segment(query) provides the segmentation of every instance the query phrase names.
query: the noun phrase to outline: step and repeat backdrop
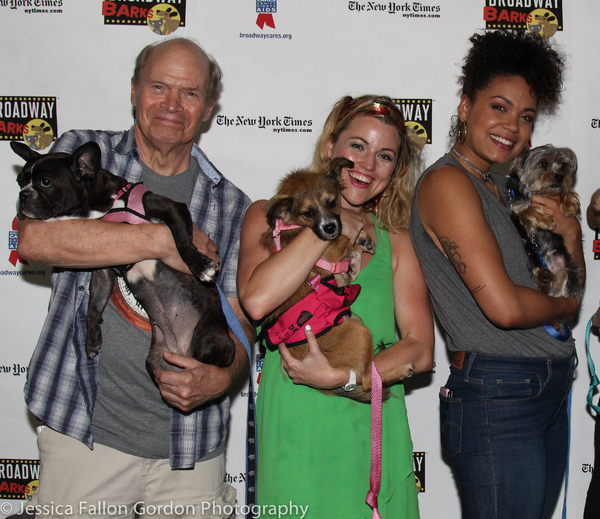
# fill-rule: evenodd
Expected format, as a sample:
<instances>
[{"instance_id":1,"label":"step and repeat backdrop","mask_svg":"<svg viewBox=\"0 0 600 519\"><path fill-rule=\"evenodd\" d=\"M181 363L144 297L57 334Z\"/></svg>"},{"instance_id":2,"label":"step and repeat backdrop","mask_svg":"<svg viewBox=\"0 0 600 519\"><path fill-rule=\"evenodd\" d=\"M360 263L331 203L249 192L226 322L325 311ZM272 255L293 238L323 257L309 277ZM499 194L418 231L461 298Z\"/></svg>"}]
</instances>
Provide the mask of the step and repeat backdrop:
<instances>
[{"instance_id":1,"label":"step and repeat backdrop","mask_svg":"<svg viewBox=\"0 0 600 519\"><path fill-rule=\"evenodd\" d=\"M134 122L130 99L130 80L135 57L146 44L172 35L195 38L222 65L224 91L211 119L204 125L199 144L216 166L254 200L272 196L278 179L291 170L308 164L317 138L330 108L342 95L387 94L401 107L416 142L422 147L427 166L448 149L447 131L459 100L457 80L470 35L483 28L524 27L554 40L568 56L564 101L556 117L537 121L532 145L550 144L572 147L579 159L577 187L585 210L594 191L600 187L596 152L600 147L600 75L598 66L600 5L596 0L453 0L392 1L306 0L0 0L3 28L0 35L0 229L4 237L0 250L0 519L19 510L36 487L39 469L35 429L38 423L25 406L22 394L28 363L44 319L50 293L50 266L23 262L15 252L18 239L15 205L19 189L15 178L23 161L10 150L9 141L20 140L45 154L58 135L75 128L125 130ZM414 446L414 460L422 518L459 519L460 508L455 483L439 444L438 391L447 378L449 359L442 336L438 331L434 371L407 381L407 402ZM580 361L572 394L571 442L566 517L581 517L594 460L593 432L595 416L585 402L590 379L585 342L586 324L598 307L600 295L600 265L595 254L597 233L583 222L588 285L578 325L574 329ZM226 479L237 488L240 504L244 503L247 386L234 391ZM260 390L261 356L255 351L252 368ZM589 347L600 363L600 340L592 334ZM562 516L562 497L553 517Z\"/></svg>"}]
</instances>

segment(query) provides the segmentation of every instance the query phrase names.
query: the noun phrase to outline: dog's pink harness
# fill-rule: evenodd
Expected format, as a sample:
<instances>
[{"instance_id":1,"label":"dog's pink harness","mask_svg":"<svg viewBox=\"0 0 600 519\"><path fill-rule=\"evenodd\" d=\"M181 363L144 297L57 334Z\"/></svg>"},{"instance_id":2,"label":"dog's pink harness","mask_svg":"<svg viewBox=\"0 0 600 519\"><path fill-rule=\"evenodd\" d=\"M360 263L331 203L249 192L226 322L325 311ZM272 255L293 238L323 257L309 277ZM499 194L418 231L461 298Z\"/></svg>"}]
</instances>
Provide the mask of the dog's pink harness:
<instances>
[{"instance_id":1,"label":"dog's pink harness","mask_svg":"<svg viewBox=\"0 0 600 519\"><path fill-rule=\"evenodd\" d=\"M306 338L304 326L310 324L317 338L325 334L334 326L341 324L345 318L351 315L350 305L355 301L360 291L360 285L350 285L343 287L338 287L333 275L323 279L319 274L308 282L314 289L291 308L279 316L276 322L269 326L263 327L259 339L264 340L269 347L274 347L284 342L290 347L306 343ZM281 232L285 230L299 229L299 225L287 224L280 219L276 219L273 231L273 238L276 252L281 251ZM339 274L347 272L349 267L349 259L341 262L330 262L320 259L316 265L334 274Z\"/></svg>"},{"instance_id":2,"label":"dog's pink harness","mask_svg":"<svg viewBox=\"0 0 600 519\"><path fill-rule=\"evenodd\" d=\"M108 211L101 219L107 221L121 223L139 224L148 223L149 219L145 215L145 208L143 202L143 196L148 190L142 183L133 184L127 183L119 192L113 202L113 208ZM114 206L120 199L125 206L116 208Z\"/></svg>"},{"instance_id":3,"label":"dog's pink harness","mask_svg":"<svg viewBox=\"0 0 600 519\"><path fill-rule=\"evenodd\" d=\"M304 328L307 324L311 326L317 338L325 334L334 326L341 324L345 318L351 315L350 305L356 300L360 291L360 285L349 285L339 288L333 276L329 276L323 280L318 274L308 283L313 287L312 291L292 307L278 317L277 321L270 326L263 327L259 339L263 339L269 347L273 348L284 342L290 347L306 343L306 336Z\"/></svg>"}]
</instances>

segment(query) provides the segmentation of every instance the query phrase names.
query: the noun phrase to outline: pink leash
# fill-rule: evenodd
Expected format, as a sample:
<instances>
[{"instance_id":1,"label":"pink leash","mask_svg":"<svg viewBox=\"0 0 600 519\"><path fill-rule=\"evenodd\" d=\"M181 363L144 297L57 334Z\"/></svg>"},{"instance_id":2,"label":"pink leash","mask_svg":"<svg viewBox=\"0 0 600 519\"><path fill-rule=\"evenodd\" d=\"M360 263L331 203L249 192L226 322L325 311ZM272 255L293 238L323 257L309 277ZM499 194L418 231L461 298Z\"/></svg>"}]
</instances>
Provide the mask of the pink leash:
<instances>
[{"instance_id":1,"label":"pink leash","mask_svg":"<svg viewBox=\"0 0 600 519\"><path fill-rule=\"evenodd\" d=\"M371 368L372 385L371 396L371 464L370 489L367 495L366 500L367 504L373 509L372 519L382 519L378 509L378 495L380 490L381 478L381 463L382 447L381 443L382 433L382 379L373 361Z\"/></svg>"}]
</instances>

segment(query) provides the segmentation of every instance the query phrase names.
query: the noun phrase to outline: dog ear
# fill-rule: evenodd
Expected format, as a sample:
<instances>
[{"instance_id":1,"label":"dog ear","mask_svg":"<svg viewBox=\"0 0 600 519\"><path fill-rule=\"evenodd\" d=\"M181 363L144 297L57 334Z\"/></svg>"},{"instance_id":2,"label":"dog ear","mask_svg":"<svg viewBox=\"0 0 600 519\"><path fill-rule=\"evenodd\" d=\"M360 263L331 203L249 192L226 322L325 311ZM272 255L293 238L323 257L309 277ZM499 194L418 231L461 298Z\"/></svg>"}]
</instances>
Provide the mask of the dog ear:
<instances>
[{"instance_id":1,"label":"dog ear","mask_svg":"<svg viewBox=\"0 0 600 519\"><path fill-rule=\"evenodd\" d=\"M31 159L41 157L42 155L33 150L23 143L18 141L11 141L10 144L12 150L27 162Z\"/></svg>"},{"instance_id":2,"label":"dog ear","mask_svg":"<svg viewBox=\"0 0 600 519\"><path fill-rule=\"evenodd\" d=\"M525 162L531 150L524 149L518 156L514 158L510 165L509 170L509 176L518 176L519 171L522 169Z\"/></svg>"},{"instance_id":3,"label":"dog ear","mask_svg":"<svg viewBox=\"0 0 600 519\"><path fill-rule=\"evenodd\" d=\"M329 170L326 175L332 177L339 181L341 174L343 168L352 168L354 165L353 161L343 157L338 157L331 159Z\"/></svg>"},{"instance_id":4,"label":"dog ear","mask_svg":"<svg viewBox=\"0 0 600 519\"><path fill-rule=\"evenodd\" d=\"M84 144L75 150L72 156L73 161L72 168L75 178L78 182L86 179L93 178L100 167L101 155L100 146L95 142L91 141Z\"/></svg>"},{"instance_id":5,"label":"dog ear","mask_svg":"<svg viewBox=\"0 0 600 519\"><path fill-rule=\"evenodd\" d=\"M266 215L268 223L271 227L275 227L275 223L277 219L283 218L283 216L291 211L293 203L293 199L294 198L290 197L273 198L268 204L266 210Z\"/></svg>"},{"instance_id":6,"label":"dog ear","mask_svg":"<svg viewBox=\"0 0 600 519\"><path fill-rule=\"evenodd\" d=\"M571 175L575 175L577 171L578 167L578 163L576 154L569 148L565 148L567 147L561 149L562 152L569 163L569 164L571 168Z\"/></svg>"}]
</instances>

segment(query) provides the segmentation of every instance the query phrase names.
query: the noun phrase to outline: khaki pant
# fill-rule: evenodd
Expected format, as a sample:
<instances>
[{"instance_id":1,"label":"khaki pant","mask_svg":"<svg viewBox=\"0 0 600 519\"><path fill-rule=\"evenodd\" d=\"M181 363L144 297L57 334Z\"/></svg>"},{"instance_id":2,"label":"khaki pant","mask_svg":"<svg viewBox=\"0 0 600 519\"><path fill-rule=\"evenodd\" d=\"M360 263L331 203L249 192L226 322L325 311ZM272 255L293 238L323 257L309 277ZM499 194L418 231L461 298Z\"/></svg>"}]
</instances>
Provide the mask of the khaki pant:
<instances>
[{"instance_id":1,"label":"khaki pant","mask_svg":"<svg viewBox=\"0 0 600 519\"><path fill-rule=\"evenodd\" d=\"M30 505L37 518L79 518L112 519L137 517L159 519L193 517L221 519L229 517L235 510L235 489L224 482L225 458L223 454L207 461L197 463L194 470L171 470L168 460L145 459L123 453L97 443L92 451L79 441L55 431L48 427L43 427L37 436L41 463L39 488Z\"/></svg>"}]
</instances>

